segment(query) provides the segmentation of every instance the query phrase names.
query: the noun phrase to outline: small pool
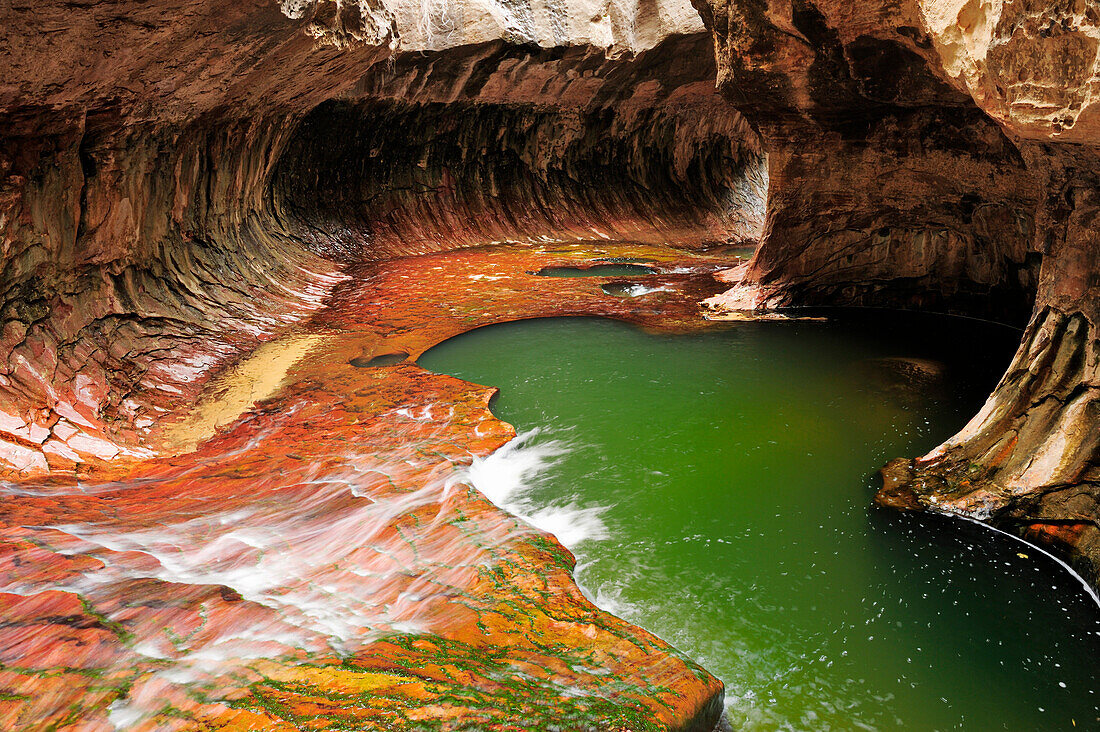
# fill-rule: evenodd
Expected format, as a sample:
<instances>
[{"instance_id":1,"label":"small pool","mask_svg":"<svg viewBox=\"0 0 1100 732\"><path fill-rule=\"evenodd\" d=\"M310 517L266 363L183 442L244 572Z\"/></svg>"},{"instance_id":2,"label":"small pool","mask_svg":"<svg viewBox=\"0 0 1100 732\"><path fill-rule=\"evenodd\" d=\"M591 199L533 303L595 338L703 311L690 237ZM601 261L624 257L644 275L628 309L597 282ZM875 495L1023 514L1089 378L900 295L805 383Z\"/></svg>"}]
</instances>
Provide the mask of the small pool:
<instances>
[{"instance_id":1,"label":"small pool","mask_svg":"<svg viewBox=\"0 0 1100 732\"><path fill-rule=\"evenodd\" d=\"M1008 362L1019 333L975 321L884 313L831 317L826 322L755 322L690 336L657 336L615 321L584 318L533 320L482 328L436 346L418 361L423 368L502 388L492 410L526 436L473 467L474 482L495 501L557 535L578 555L577 581L596 603L664 637L700 662L727 684L727 717L734 730L938 730L1100 729L1095 661L1100 655L1100 613L1076 579L1038 552L1012 539L966 523L899 515L870 507L878 468L893 457L922 454L958 429L976 411ZM514 461L522 479L501 485L484 477L510 471L480 470L492 461Z\"/></svg>"},{"instance_id":2,"label":"small pool","mask_svg":"<svg viewBox=\"0 0 1100 732\"><path fill-rule=\"evenodd\" d=\"M580 277L622 277L657 274L656 268L630 263L602 263L586 267L556 266L549 266L532 273L538 276L571 278Z\"/></svg>"}]
</instances>

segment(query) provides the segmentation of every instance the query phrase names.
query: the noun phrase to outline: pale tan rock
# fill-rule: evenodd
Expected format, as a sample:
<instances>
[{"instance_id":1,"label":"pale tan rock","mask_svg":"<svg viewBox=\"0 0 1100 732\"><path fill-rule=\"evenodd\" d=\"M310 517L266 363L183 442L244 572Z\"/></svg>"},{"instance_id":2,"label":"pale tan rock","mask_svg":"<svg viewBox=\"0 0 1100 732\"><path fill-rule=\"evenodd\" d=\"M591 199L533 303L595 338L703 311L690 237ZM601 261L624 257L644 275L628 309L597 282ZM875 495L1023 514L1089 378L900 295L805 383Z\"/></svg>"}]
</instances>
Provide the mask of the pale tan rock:
<instances>
[{"instance_id":1,"label":"pale tan rock","mask_svg":"<svg viewBox=\"0 0 1100 732\"><path fill-rule=\"evenodd\" d=\"M652 2L637 0L568 0L564 2L505 0L363 0L356 5L350 29L348 23L315 24L314 36L339 46L341 33L345 42L384 43L406 51L438 50L499 40L520 44L531 44L546 48L561 46L590 46L607 50L610 54L635 53L651 48L669 36L702 32L703 28L699 15L687 0L659 0ZM284 0L281 7L288 18L298 19L316 12L328 0Z\"/></svg>"},{"instance_id":2,"label":"pale tan rock","mask_svg":"<svg viewBox=\"0 0 1100 732\"><path fill-rule=\"evenodd\" d=\"M919 4L924 26L932 38L947 76L971 94L980 107L1014 133L1030 139L1049 139L1088 144L1100 144L1100 4L1094 0L1075 0L1055 3L1032 0L921 0Z\"/></svg>"}]
</instances>

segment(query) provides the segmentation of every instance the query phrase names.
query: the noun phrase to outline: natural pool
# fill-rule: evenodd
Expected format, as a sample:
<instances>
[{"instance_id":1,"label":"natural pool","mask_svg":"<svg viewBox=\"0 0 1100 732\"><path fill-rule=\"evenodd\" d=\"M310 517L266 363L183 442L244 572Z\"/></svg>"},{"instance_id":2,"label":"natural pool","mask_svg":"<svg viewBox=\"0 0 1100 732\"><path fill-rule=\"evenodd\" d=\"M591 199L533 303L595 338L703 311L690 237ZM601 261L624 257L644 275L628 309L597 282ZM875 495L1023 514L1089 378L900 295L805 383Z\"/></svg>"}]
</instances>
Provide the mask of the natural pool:
<instances>
[{"instance_id":1,"label":"natural pool","mask_svg":"<svg viewBox=\"0 0 1100 732\"><path fill-rule=\"evenodd\" d=\"M958 429L978 407L1007 363L1018 334L980 322L889 313L835 315L822 321L740 323L723 330L683 336L653 335L615 321L586 318L532 320L482 328L440 344L418 359L423 368L502 388L493 412L529 436L474 464L473 480L490 498L557 534L578 556L577 580L595 602L673 642L726 682L727 718L735 729L1097 729L1100 725L1093 660L1100 654L1100 613L1074 577L1028 546L973 525L897 515L869 507L878 468L893 457L921 454Z\"/></svg>"},{"instance_id":2,"label":"natural pool","mask_svg":"<svg viewBox=\"0 0 1100 732\"><path fill-rule=\"evenodd\" d=\"M657 272L654 268L632 263L615 262L615 263L594 264L584 267L562 266L548 266L532 273L538 276L575 278L580 277L613 277L653 275Z\"/></svg>"}]
</instances>

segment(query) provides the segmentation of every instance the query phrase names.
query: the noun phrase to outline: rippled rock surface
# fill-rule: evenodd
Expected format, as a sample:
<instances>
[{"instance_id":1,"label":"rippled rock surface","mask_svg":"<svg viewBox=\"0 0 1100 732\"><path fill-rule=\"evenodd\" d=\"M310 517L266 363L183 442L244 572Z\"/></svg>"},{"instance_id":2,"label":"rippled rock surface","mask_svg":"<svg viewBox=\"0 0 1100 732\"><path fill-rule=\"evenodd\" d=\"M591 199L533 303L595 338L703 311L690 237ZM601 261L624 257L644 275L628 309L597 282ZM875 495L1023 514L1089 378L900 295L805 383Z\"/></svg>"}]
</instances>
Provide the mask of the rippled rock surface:
<instances>
[{"instance_id":1,"label":"rippled rock surface","mask_svg":"<svg viewBox=\"0 0 1100 732\"><path fill-rule=\"evenodd\" d=\"M457 729L511 729L518 719L533 729L710 730L722 711L722 684L699 666L654 636L593 606L572 582L573 556L551 536L496 507L470 486L466 469L516 434L486 408L494 390L427 372L404 359L373 365L381 355L402 353L414 358L431 345L480 325L533 317L598 313L672 331L702 327L696 301L717 288L706 272L721 262L664 249L591 244L578 246L480 248L359 265L336 289L327 308L208 383L189 411L161 426L164 441L184 446L181 456L106 465L77 476L4 484L0 515L1 682L10 695L0 705L4 727L87 729L422 729L425 724ZM614 254L645 255L671 287L644 308L602 292L607 278L544 278L528 272Z\"/></svg>"}]
</instances>

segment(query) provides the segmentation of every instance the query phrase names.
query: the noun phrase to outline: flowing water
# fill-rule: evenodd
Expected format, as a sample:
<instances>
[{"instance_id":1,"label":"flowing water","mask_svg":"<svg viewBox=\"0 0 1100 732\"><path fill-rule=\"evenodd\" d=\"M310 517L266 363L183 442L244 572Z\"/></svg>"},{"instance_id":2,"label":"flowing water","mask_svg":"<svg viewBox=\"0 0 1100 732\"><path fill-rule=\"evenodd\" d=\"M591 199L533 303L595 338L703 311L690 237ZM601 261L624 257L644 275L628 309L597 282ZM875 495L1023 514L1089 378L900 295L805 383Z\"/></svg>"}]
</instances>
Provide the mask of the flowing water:
<instances>
[{"instance_id":1,"label":"flowing water","mask_svg":"<svg viewBox=\"0 0 1100 732\"><path fill-rule=\"evenodd\" d=\"M516 441L473 466L470 478L490 499L556 535L578 555L577 581L597 604L656 633L686 651L726 683L727 718L734 728L762 730L941 729L1100 729L1094 659L1100 656L1100 611L1075 576L1030 546L982 527L948 519L902 516L870 507L877 469L892 457L920 455L960 428L980 405L1008 361L1018 333L975 321L886 313L832 316L827 321L755 322L690 336L651 335L619 322L586 318L533 320L487 327L447 341L420 358L422 367L502 389L492 410L522 433Z\"/></svg>"}]
</instances>

